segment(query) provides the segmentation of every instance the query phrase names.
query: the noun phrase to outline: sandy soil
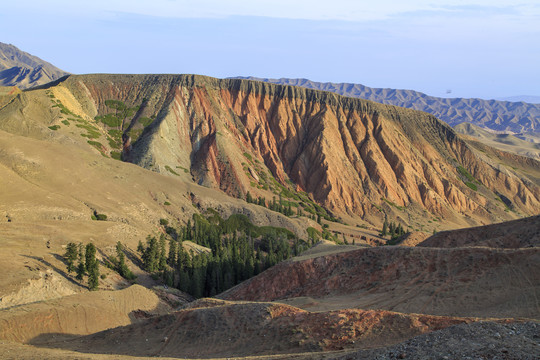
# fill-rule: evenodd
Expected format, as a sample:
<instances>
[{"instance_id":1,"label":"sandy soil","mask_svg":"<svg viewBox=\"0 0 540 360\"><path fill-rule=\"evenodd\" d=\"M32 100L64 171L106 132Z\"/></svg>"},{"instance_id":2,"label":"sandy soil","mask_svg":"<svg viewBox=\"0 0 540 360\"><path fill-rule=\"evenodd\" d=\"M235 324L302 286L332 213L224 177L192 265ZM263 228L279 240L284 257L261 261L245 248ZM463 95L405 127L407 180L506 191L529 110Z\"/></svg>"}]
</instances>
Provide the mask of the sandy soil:
<instances>
[{"instance_id":1,"label":"sandy soil","mask_svg":"<svg viewBox=\"0 0 540 360\"><path fill-rule=\"evenodd\" d=\"M169 305L164 302L153 292L138 285L119 291L107 291L89 292L63 297L58 299L38 302L31 304L8 308L0 311L0 339L22 342L27 342L43 334L57 334L86 335L118 326L130 324L140 315L149 316L153 314L163 314L170 310Z\"/></svg>"},{"instance_id":2,"label":"sandy soil","mask_svg":"<svg viewBox=\"0 0 540 360\"><path fill-rule=\"evenodd\" d=\"M425 233L421 232L410 232L412 233L405 234L399 243L400 246L416 246L421 243L429 237L429 235Z\"/></svg>"}]
</instances>

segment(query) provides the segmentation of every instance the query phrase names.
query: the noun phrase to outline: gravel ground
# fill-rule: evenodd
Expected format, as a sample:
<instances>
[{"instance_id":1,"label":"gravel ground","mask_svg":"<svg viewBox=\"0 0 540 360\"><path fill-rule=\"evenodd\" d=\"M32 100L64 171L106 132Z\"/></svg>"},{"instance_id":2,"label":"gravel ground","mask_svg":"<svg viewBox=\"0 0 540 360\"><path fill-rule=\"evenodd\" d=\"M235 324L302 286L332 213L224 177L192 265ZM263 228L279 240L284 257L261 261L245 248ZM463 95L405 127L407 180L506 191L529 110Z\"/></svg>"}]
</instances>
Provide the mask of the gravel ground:
<instances>
[{"instance_id":1,"label":"gravel ground","mask_svg":"<svg viewBox=\"0 0 540 360\"><path fill-rule=\"evenodd\" d=\"M336 360L355 359L460 359L474 360L487 359L540 359L540 324L532 322L503 324L491 322L480 322L476 323L457 325L416 337L400 344L382 349L363 351L343 356L335 357Z\"/></svg>"}]
</instances>

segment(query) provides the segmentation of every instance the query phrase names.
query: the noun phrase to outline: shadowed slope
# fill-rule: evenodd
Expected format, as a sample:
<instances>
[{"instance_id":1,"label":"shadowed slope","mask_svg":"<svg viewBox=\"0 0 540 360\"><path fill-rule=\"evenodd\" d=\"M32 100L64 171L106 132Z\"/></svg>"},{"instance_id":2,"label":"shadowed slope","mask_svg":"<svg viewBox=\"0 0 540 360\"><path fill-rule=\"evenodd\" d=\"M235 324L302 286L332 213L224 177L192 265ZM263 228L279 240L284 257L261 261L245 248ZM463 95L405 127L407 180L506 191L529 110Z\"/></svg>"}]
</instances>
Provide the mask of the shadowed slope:
<instances>
[{"instance_id":1,"label":"shadowed slope","mask_svg":"<svg viewBox=\"0 0 540 360\"><path fill-rule=\"evenodd\" d=\"M383 311L365 311L356 309L313 313L282 304L258 303L234 303L214 301L200 305L196 304L173 314L147 320L141 323L115 329L67 342L50 343L46 346L75 350L83 352L95 352L141 356L160 356L203 358L278 354L378 347L396 343L420 334L457 324L471 322L475 319L440 317L413 314L409 315Z\"/></svg>"},{"instance_id":2,"label":"shadowed slope","mask_svg":"<svg viewBox=\"0 0 540 360\"><path fill-rule=\"evenodd\" d=\"M223 293L220 297L231 300L271 301L299 297L311 297L316 302L341 303L344 308L357 307L365 309L383 309L402 312L454 316L516 317L540 318L540 305L537 298L540 281L540 252L538 248L511 250L476 248L464 248L450 249L430 248L383 247L364 249L282 263Z\"/></svg>"}]
</instances>

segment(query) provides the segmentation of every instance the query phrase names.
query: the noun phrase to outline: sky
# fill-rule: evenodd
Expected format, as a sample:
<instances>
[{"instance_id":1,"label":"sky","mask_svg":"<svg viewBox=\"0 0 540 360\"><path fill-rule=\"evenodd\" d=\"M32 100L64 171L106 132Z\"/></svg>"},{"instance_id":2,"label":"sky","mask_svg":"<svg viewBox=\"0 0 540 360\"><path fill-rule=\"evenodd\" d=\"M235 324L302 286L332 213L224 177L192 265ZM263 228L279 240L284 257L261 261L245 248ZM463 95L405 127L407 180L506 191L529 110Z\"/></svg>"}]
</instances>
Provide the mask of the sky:
<instances>
[{"instance_id":1,"label":"sky","mask_svg":"<svg viewBox=\"0 0 540 360\"><path fill-rule=\"evenodd\" d=\"M372 87L411 89L442 97L475 97L488 99L520 95L540 96L540 2L536 0L472 0L468 1L452 0L333 0L329 1L287 0L83 0L19 0L0 5L0 42L10 43L71 73L193 73L217 77L252 76L271 78L306 78L314 81L358 83Z\"/></svg>"}]
</instances>

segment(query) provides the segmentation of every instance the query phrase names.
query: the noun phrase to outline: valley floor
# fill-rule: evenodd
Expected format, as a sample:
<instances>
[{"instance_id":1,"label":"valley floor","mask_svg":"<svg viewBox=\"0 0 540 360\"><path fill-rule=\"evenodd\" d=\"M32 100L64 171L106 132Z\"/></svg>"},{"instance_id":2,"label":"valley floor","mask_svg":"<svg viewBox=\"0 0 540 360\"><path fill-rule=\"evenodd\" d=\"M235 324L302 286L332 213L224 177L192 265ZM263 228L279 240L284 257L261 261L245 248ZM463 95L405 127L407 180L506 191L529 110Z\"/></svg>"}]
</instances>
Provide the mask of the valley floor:
<instances>
[{"instance_id":1,"label":"valley floor","mask_svg":"<svg viewBox=\"0 0 540 360\"><path fill-rule=\"evenodd\" d=\"M436 241L447 242L453 233L433 238L413 248L399 247L364 248L356 246L337 246L323 241L301 256L282 263L220 295L224 300L208 298L190 302L181 299L163 287L152 290L136 285L123 290L86 292L0 310L0 359L147 359L155 357L174 359L182 358L229 359L445 359L464 358L534 359L540 357L539 265L539 223L532 218L524 220L513 236L520 238L520 232L535 232L526 249L476 248L474 234L482 234L482 230L471 230L468 245L460 248L432 248ZM515 277L516 273L531 285L506 290L506 276ZM454 298L457 293L469 302L458 302L451 307L437 298ZM499 300L490 302L478 296L484 290ZM384 290L386 297L395 297L398 302L386 301L377 293ZM293 275L296 266L303 266L300 280ZM513 297L525 299L514 308ZM428 269L428 273L417 273L416 266ZM421 291L434 294L430 301ZM485 309L477 311L480 302L485 302ZM283 279L277 286L275 275ZM418 263L417 257L425 259L426 263ZM473 264L458 259L470 258ZM366 297L373 304L366 307ZM439 276L448 280L440 284Z\"/></svg>"}]
</instances>

